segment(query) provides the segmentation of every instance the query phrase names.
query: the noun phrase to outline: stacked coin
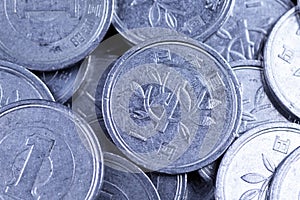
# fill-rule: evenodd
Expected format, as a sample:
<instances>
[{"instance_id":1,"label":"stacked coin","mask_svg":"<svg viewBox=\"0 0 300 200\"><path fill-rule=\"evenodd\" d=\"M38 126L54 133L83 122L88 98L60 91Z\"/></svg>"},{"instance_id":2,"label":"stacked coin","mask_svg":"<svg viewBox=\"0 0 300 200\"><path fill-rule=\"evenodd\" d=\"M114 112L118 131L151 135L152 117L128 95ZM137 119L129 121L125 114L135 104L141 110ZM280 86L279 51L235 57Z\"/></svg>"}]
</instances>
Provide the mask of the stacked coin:
<instances>
[{"instance_id":1,"label":"stacked coin","mask_svg":"<svg viewBox=\"0 0 300 200\"><path fill-rule=\"evenodd\" d=\"M300 42L300 6L291 0L118 0L93 0L9 1L5 0L0 11L0 78L0 137L1 199L133 199L203 200L300 199L299 185L300 131L300 69L297 65L297 41Z\"/></svg>"}]
</instances>

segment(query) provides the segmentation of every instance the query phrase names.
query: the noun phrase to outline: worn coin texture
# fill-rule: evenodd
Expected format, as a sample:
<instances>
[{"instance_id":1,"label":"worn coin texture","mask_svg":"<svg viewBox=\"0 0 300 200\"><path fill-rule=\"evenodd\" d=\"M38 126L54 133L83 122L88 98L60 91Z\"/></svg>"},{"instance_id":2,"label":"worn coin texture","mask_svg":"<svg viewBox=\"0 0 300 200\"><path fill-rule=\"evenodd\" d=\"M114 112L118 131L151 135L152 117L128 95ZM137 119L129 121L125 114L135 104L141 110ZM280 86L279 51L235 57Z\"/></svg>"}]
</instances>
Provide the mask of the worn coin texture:
<instances>
[{"instance_id":1,"label":"worn coin texture","mask_svg":"<svg viewBox=\"0 0 300 200\"><path fill-rule=\"evenodd\" d=\"M229 18L219 30L205 41L205 43L211 46L221 53L228 62L239 60L255 60L262 59L263 48L265 41L275 22L294 5L291 1L275 0L236 0L235 3L232 14Z\"/></svg>"},{"instance_id":2,"label":"worn coin texture","mask_svg":"<svg viewBox=\"0 0 300 200\"><path fill-rule=\"evenodd\" d=\"M242 90L243 108L242 122L239 130L239 134L242 134L246 131L250 129L259 125L271 122L276 122L283 121L287 122L287 120L273 105L269 99L266 93L265 88L266 87L263 83L263 72L262 63L259 61L243 60L245 61L237 61L231 64L235 73L237 77Z\"/></svg>"},{"instance_id":3,"label":"worn coin texture","mask_svg":"<svg viewBox=\"0 0 300 200\"><path fill-rule=\"evenodd\" d=\"M48 87L51 91L56 101L63 104L67 102L78 89L85 78L86 71L85 64L84 66L83 64L81 68L81 62L78 63L68 68L54 71L35 72L35 73Z\"/></svg>"},{"instance_id":4,"label":"worn coin texture","mask_svg":"<svg viewBox=\"0 0 300 200\"><path fill-rule=\"evenodd\" d=\"M161 200L158 193L151 181L144 172L132 163L121 157L111 153L105 152L104 155L104 161L105 165L104 172L104 181L98 199L101 200L111 199L126 200L136 200L140 199L147 200Z\"/></svg>"},{"instance_id":5,"label":"worn coin texture","mask_svg":"<svg viewBox=\"0 0 300 200\"><path fill-rule=\"evenodd\" d=\"M271 184L270 183L270 188L269 192L268 199L273 200L289 200L293 199L298 200L300 199L300 181L299 183L300 175L300 147L299 147L291 153L280 165L276 170L274 177Z\"/></svg>"},{"instance_id":6,"label":"worn coin texture","mask_svg":"<svg viewBox=\"0 0 300 200\"><path fill-rule=\"evenodd\" d=\"M258 200L265 199L267 190L271 179L273 178L275 170L280 163L294 150L300 146L300 127L298 124L290 123L279 123L275 122L259 126L249 130L234 142L232 146L229 148L221 162L217 177L216 186L216 191L215 196L217 200L232 200L249 199Z\"/></svg>"},{"instance_id":7,"label":"worn coin texture","mask_svg":"<svg viewBox=\"0 0 300 200\"><path fill-rule=\"evenodd\" d=\"M104 122L113 141L122 152L136 163L150 170L174 174L196 170L211 163L219 157L231 143L235 136L240 123L241 113L241 96L237 80L229 64L217 53L210 48L191 39L175 37L162 40L152 40L137 46L126 52L114 65L108 75L103 92L103 104Z\"/></svg>"},{"instance_id":8,"label":"worn coin texture","mask_svg":"<svg viewBox=\"0 0 300 200\"><path fill-rule=\"evenodd\" d=\"M173 35L177 33L184 34L188 36L202 41L218 30L218 28L222 25L229 15L235 2L234 0L203 0L199 1L183 0L139 0L116 0L116 9L113 23L117 30L129 40L136 44L147 39L154 38L164 35Z\"/></svg>"},{"instance_id":9,"label":"worn coin texture","mask_svg":"<svg viewBox=\"0 0 300 200\"><path fill-rule=\"evenodd\" d=\"M53 102L42 100L27 100L11 104L1 109L0 120L0 124L1 128L0 133L0 177L1 199L63 199L67 200L82 199L94 199L98 192L102 182L103 170L103 160L101 150L97 140L88 124L64 106Z\"/></svg>"},{"instance_id":10,"label":"worn coin texture","mask_svg":"<svg viewBox=\"0 0 300 200\"><path fill-rule=\"evenodd\" d=\"M152 172L148 174L148 175L158 192L162 200L185 200L185 195L187 191L187 174L170 175L159 173Z\"/></svg>"},{"instance_id":11,"label":"worn coin texture","mask_svg":"<svg viewBox=\"0 0 300 200\"><path fill-rule=\"evenodd\" d=\"M22 100L31 99L39 99L54 100L52 95L46 85L37 77L32 73L26 69L21 66L11 63L3 61L0 61L0 107L4 106L8 104Z\"/></svg>"},{"instance_id":12,"label":"worn coin texture","mask_svg":"<svg viewBox=\"0 0 300 200\"><path fill-rule=\"evenodd\" d=\"M6 0L1 1L0 14L0 49L4 54L1 58L23 65L32 70L47 71L60 69L77 62L85 57L92 50L97 46L109 27L112 16L113 4L113 0L84 0L86 1L71 0L67 1L63 0L41 1L15 1Z\"/></svg>"},{"instance_id":13,"label":"worn coin texture","mask_svg":"<svg viewBox=\"0 0 300 200\"><path fill-rule=\"evenodd\" d=\"M299 15L300 12L293 8L284 15L276 24L274 28L271 33L265 48L265 58L264 62L265 66L264 71L266 82L274 96L284 109L289 112L296 116L296 118L300 119L300 64L300 59L298 58L300 54L300 48L297 44L300 42Z\"/></svg>"}]
</instances>

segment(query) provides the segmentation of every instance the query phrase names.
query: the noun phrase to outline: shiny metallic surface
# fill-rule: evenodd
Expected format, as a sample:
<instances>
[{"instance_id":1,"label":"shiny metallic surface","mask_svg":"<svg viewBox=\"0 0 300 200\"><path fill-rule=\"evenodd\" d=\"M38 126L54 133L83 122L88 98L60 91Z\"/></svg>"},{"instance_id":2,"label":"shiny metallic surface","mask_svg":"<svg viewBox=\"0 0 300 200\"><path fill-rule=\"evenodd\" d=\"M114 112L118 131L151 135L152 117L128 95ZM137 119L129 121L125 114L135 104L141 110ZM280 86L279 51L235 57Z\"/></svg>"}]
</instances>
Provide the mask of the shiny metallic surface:
<instances>
[{"instance_id":1,"label":"shiny metallic surface","mask_svg":"<svg viewBox=\"0 0 300 200\"><path fill-rule=\"evenodd\" d=\"M276 170L274 177L270 185L270 188L268 198L270 200L289 200L293 199L298 200L300 199L300 181L299 183L300 175L300 147L299 147L291 153L280 165Z\"/></svg>"},{"instance_id":2,"label":"shiny metallic surface","mask_svg":"<svg viewBox=\"0 0 300 200\"><path fill-rule=\"evenodd\" d=\"M64 68L79 61L89 54L99 43L104 36L110 24L113 8L113 0L89 0L83 1L73 0L67 1L63 0L45 1L15 1L6 0L1 1L0 14L0 50L1 48L0 58L23 65L32 70L45 71L55 70Z\"/></svg>"},{"instance_id":3,"label":"shiny metallic surface","mask_svg":"<svg viewBox=\"0 0 300 200\"><path fill-rule=\"evenodd\" d=\"M202 41L215 32L222 25L229 15L235 2L234 0L203 0L199 1L183 0L176 1L162 0L116 0L116 7L113 24L120 33L134 44L153 38L152 39L162 36L181 34L184 34L192 38Z\"/></svg>"},{"instance_id":4,"label":"shiny metallic surface","mask_svg":"<svg viewBox=\"0 0 300 200\"><path fill-rule=\"evenodd\" d=\"M219 30L205 41L205 43L211 46L221 53L228 62L239 60L261 60L263 51L264 44L273 26L278 19L294 5L290 0L236 0L235 3L232 14L229 18Z\"/></svg>"},{"instance_id":5,"label":"shiny metallic surface","mask_svg":"<svg viewBox=\"0 0 300 200\"><path fill-rule=\"evenodd\" d=\"M248 131L235 141L231 147L227 151L221 162L217 177L216 186L216 191L215 196L217 200L230 200L249 199L258 200L265 199L267 190L271 179L273 178L275 170L280 163L294 150L300 145L300 126L292 123L271 123L253 128Z\"/></svg>"},{"instance_id":6,"label":"shiny metallic surface","mask_svg":"<svg viewBox=\"0 0 300 200\"><path fill-rule=\"evenodd\" d=\"M57 103L43 100L27 100L7 105L0 110L0 127L1 125L0 136L1 140L0 145L1 156L0 157L1 168L0 177L1 198L9 200L16 199L62 199L67 200L82 199L88 200L95 199L102 182L103 174L103 161L101 149L91 129L86 122L65 107Z\"/></svg>"},{"instance_id":7,"label":"shiny metallic surface","mask_svg":"<svg viewBox=\"0 0 300 200\"><path fill-rule=\"evenodd\" d=\"M103 105L104 121L112 140L121 151L132 160L147 169L171 174L178 173L183 173L196 170L211 163L221 155L233 140L240 123L241 115L241 98L237 80L230 67L215 51L190 39L174 37L163 40L155 40L136 46L124 54L114 65L109 73L104 86L103 97Z\"/></svg>"},{"instance_id":8,"label":"shiny metallic surface","mask_svg":"<svg viewBox=\"0 0 300 200\"><path fill-rule=\"evenodd\" d=\"M198 170L198 173L203 180L207 182L211 182L214 183L216 179L218 169L219 165L218 159L217 161L213 162L213 163L202 168Z\"/></svg>"},{"instance_id":9,"label":"shiny metallic surface","mask_svg":"<svg viewBox=\"0 0 300 200\"><path fill-rule=\"evenodd\" d=\"M266 82L274 96L284 109L294 115L299 119L300 117L300 69L299 67L300 61L298 58L300 48L296 44L300 42L299 33L299 11L296 11L296 8L293 8L282 17L276 24L274 28L271 33L265 48L265 61L264 59L265 69L264 71Z\"/></svg>"},{"instance_id":10,"label":"shiny metallic surface","mask_svg":"<svg viewBox=\"0 0 300 200\"><path fill-rule=\"evenodd\" d=\"M242 122L239 130L239 134L242 134L248 130L255 127L266 123L273 122L287 122L287 120L273 105L266 93L265 88L266 87L263 83L263 69L261 61L247 60L244 61L237 61L231 64L232 67L237 77L242 90L243 107L243 111Z\"/></svg>"}]
</instances>

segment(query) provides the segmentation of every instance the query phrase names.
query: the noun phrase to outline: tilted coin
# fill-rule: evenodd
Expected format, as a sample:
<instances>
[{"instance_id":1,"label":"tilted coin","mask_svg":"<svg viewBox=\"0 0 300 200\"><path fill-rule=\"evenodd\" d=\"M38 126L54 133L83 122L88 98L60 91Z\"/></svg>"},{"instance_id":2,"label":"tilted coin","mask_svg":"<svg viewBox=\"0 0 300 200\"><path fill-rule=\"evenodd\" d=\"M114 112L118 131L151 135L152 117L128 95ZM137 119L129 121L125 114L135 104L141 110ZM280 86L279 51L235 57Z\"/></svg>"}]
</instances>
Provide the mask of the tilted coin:
<instances>
[{"instance_id":1,"label":"tilted coin","mask_svg":"<svg viewBox=\"0 0 300 200\"><path fill-rule=\"evenodd\" d=\"M1 58L23 65L32 70L47 71L60 69L77 62L82 59L95 48L103 37L109 26L112 16L113 4L113 0L87 0L83 1L73 0L67 1L63 0L41 1L8 1L6 0L1 2L0 15L0 49L5 53Z\"/></svg>"},{"instance_id":2,"label":"tilted coin","mask_svg":"<svg viewBox=\"0 0 300 200\"><path fill-rule=\"evenodd\" d=\"M296 44L300 43L299 12L294 8L289 11L277 22L272 31L266 45L264 53L265 55L264 63L265 65L264 71L265 77L266 82L274 96L277 100L282 106L287 111L293 114L296 118L300 119L300 64L300 59L298 58L300 47Z\"/></svg>"},{"instance_id":3,"label":"tilted coin","mask_svg":"<svg viewBox=\"0 0 300 200\"><path fill-rule=\"evenodd\" d=\"M294 5L290 0L286 1L280 0L236 0L235 3L232 14L229 18L219 30L205 41L205 43L211 46L223 55L226 60L230 62L238 60L255 60L262 59L263 45L271 30L275 22Z\"/></svg>"},{"instance_id":4,"label":"tilted coin","mask_svg":"<svg viewBox=\"0 0 300 200\"><path fill-rule=\"evenodd\" d=\"M187 174L170 175L152 172L151 171L148 175L151 180L156 188L162 200L185 200L185 195L187 191Z\"/></svg>"},{"instance_id":5,"label":"tilted coin","mask_svg":"<svg viewBox=\"0 0 300 200\"><path fill-rule=\"evenodd\" d=\"M298 200L300 199L300 181L299 183L300 175L300 147L299 147L291 153L280 165L276 170L274 177L270 185L268 199L273 200L289 200L293 199Z\"/></svg>"},{"instance_id":6,"label":"tilted coin","mask_svg":"<svg viewBox=\"0 0 300 200\"><path fill-rule=\"evenodd\" d=\"M198 170L198 173L203 180L207 182L211 182L214 183L216 178L217 172L219 165L219 160L218 160L214 162L213 163L202 168Z\"/></svg>"},{"instance_id":7,"label":"tilted coin","mask_svg":"<svg viewBox=\"0 0 300 200\"><path fill-rule=\"evenodd\" d=\"M129 200L136 200L140 199L147 200L161 200L158 193L151 181L144 172L132 163L121 157L111 153L105 152L104 155L104 161L105 165L104 172L104 178L103 185L99 194L98 200L108 199Z\"/></svg>"},{"instance_id":8,"label":"tilted coin","mask_svg":"<svg viewBox=\"0 0 300 200\"><path fill-rule=\"evenodd\" d=\"M262 78L263 78L263 72L262 63L259 61L244 60L246 61L237 61L231 64L241 86L242 90L243 107L243 111L242 122L239 130L239 134L242 134L246 131L250 129L259 125L271 122L287 121L283 115L274 107L272 103L269 99L266 93Z\"/></svg>"},{"instance_id":9,"label":"tilted coin","mask_svg":"<svg viewBox=\"0 0 300 200\"><path fill-rule=\"evenodd\" d=\"M62 199L66 200L83 199L94 199L98 192L102 182L103 170L103 160L101 150L98 142L88 124L64 106L56 103L43 100L27 100L11 104L1 109L0 120L0 136L1 140L0 145L0 186L1 190L0 194L1 198L9 200L16 199Z\"/></svg>"},{"instance_id":10,"label":"tilted coin","mask_svg":"<svg viewBox=\"0 0 300 200\"><path fill-rule=\"evenodd\" d=\"M174 174L196 170L211 163L219 157L231 143L239 126L241 115L241 97L236 78L227 62L217 53L208 47L190 39L174 37L163 40L155 40L136 46L130 50L118 60L110 71L104 87L103 96L103 104L104 122L113 141L123 153L136 163L150 170Z\"/></svg>"},{"instance_id":11,"label":"tilted coin","mask_svg":"<svg viewBox=\"0 0 300 200\"><path fill-rule=\"evenodd\" d=\"M227 18L234 4L234 0L203 0L199 1L183 0L176 1L162 0L116 0L116 9L113 23L117 30L129 40L136 44L147 39L154 38L164 35L173 35L177 33L183 34L201 41L205 39L216 31Z\"/></svg>"},{"instance_id":12,"label":"tilted coin","mask_svg":"<svg viewBox=\"0 0 300 200\"><path fill-rule=\"evenodd\" d=\"M39 99L54 100L52 95L46 85L37 77L32 73L26 69L21 66L11 63L4 61L0 61L0 107L15 102L22 100L31 99Z\"/></svg>"},{"instance_id":13,"label":"tilted coin","mask_svg":"<svg viewBox=\"0 0 300 200\"><path fill-rule=\"evenodd\" d=\"M234 200L247 199L260 200L266 198L266 194L270 181L274 175L275 170L281 161L300 145L300 127L298 124L288 123L279 123L275 122L259 126L249 130L234 142L233 144L228 150L223 158L218 171L216 185L216 192L215 196L217 200Z\"/></svg>"},{"instance_id":14,"label":"tilted coin","mask_svg":"<svg viewBox=\"0 0 300 200\"><path fill-rule=\"evenodd\" d=\"M51 91L56 101L62 103L66 103L78 89L85 78L86 70L85 65L82 65L82 67L80 67L82 62L79 62L68 68L54 71L44 72L38 72L40 71L35 72L38 77L43 81L44 81Z\"/></svg>"}]
</instances>

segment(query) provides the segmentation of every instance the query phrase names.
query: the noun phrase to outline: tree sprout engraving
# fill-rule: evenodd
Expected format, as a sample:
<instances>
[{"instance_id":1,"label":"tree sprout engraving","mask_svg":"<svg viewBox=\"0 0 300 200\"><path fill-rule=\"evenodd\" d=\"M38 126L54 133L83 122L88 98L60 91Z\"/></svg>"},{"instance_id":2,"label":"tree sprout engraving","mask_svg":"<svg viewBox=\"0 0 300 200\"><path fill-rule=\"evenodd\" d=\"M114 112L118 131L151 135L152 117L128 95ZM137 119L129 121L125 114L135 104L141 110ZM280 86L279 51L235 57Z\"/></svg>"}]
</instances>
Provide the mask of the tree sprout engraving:
<instances>
[{"instance_id":1,"label":"tree sprout engraving","mask_svg":"<svg viewBox=\"0 0 300 200\"><path fill-rule=\"evenodd\" d=\"M262 200L265 198L264 194L266 191L268 187L270 181L275 171L276 167L275 165L266 155L262 154L262 158L264 166L268 171L272 173L269 177L265 177L265 176L258 173L248 173L242 176L241 179L246 182L250 184L256 184L263 183L261 187L261 188L247 190L247 191L243 193L239 200L251 200L258 196L257 200Z\"/></svg>"}]
</instances>

